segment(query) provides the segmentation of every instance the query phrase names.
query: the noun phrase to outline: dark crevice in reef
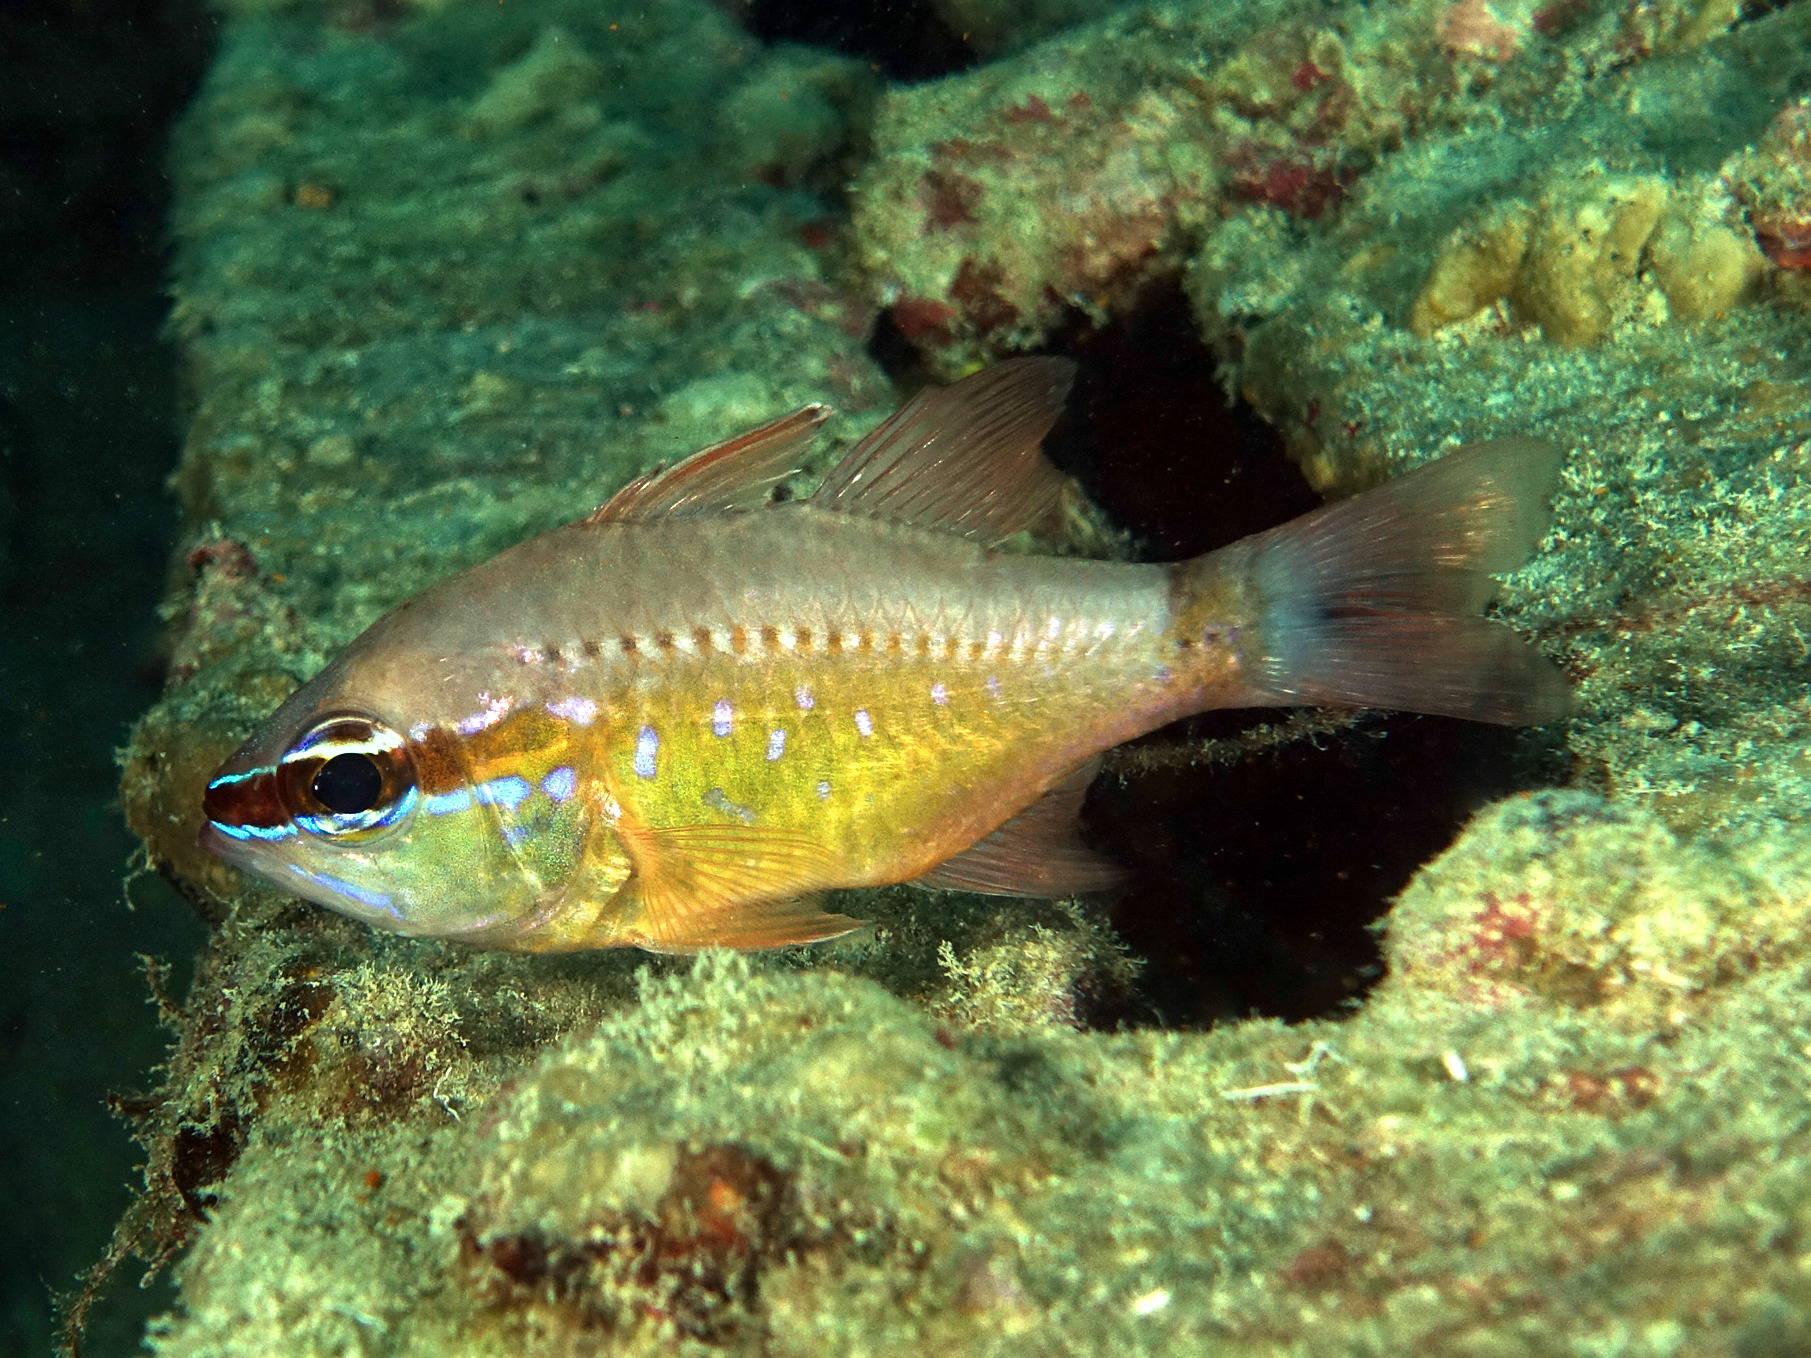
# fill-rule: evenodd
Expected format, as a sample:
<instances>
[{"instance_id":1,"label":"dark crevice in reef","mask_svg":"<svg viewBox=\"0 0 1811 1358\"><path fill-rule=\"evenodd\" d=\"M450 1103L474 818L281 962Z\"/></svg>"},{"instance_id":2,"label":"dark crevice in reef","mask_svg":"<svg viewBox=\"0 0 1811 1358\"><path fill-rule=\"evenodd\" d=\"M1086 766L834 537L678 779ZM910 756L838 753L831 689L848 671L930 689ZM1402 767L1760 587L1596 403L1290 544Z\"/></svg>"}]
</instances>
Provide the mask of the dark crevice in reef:
<instances>
[{"instance_id":1,"label":"dark crevice in reef","mask_svg":"<svg viewBox=\"0 0 1811 1358\"><path fill-rule=\"evenodd\" d=\"M751 0L743 19L750 31L765 42L790 42L827 48L868 61L891 80L913 82L933 79L973 67L979 59L971 47L937 13L928 0L829 0L825 3L798 4L796 0Z\"/></svg>"},{"instance_id":2,"label":"dark crevice in reef","mask_svg":"<svg viewBox=\"0 0 1811 1358\"><path fill-rule=\"evenodd\" d=\"M1557 736L1413 715L1377 713L1318 739L1282 743L1232 762L1185 761L1096 781L1084 816L1091 841L1134 872L1131 884L1111 905L1114 926L1145 963L1136 991L1094 1021L1193 1028L1254 1014L1296 1020L1337 1014L1360 998L1383 972L1374 924L1417 867L1448 845L1471 814L1494 798L1563 781L1566 769ZM1170 560L1204 552L1294 517L1319 503L1285 456L1276 433L1240 401L1229 404L1178 287L1156 290L1140 308L1098 331L1078 322L1050 346L1080 364L1068 412L1047 446L1116 526L1130 532L1145 559ZM1146 746L1191 744L1225 738L1283 720L1269 710L1208 713L1145 737Z\"/></svg>"},{"instance_id":3,"label":"dark crevice in reef","mask_svg":"<svg viewBox=\"0 0 1811 1358\"><path fill-rule=\"evenodd\" d=\"M1097 331L1079 317L1055 337L1047 351L1073 358L1079 366L1067 413L1045 445L1053 461L1079 479L1094 504L1117 526L1132 532L1143 560L1175 560L1201 554L1314 509L1319 500L1284 456L1279 435L1243 401L1229 402L1216 373L1216 356L1201 342L1186 298L1177 286L1153 289L1141 306Z\"/></svg>"},{"instance_id":4,"label":"dark crevice in reef","mask_svg":"<svg viewBox=\"0 0 1811 1358\"><path fill-rule=\"evenodd\" d=\"M1544 733L1405 714L1378 714L1328 738L1301 740L1213 768L1178 767L1097 781L1085 810L1090 840L1133 871L1131 886L1111 906L1115 929L1145 964L1137 990L1113 1021L1194 1029L1255 1014L1295 1021L1337 1015L1366 993L1384 971L1373 926L1419 866L1448 846L1470 815L1498 797L1564 780L1565 756ZM1244 711L1203 715L1147 737L1149 742L1194 741L1230 733L1266 717Z\"/></svg>"}]
</instances>

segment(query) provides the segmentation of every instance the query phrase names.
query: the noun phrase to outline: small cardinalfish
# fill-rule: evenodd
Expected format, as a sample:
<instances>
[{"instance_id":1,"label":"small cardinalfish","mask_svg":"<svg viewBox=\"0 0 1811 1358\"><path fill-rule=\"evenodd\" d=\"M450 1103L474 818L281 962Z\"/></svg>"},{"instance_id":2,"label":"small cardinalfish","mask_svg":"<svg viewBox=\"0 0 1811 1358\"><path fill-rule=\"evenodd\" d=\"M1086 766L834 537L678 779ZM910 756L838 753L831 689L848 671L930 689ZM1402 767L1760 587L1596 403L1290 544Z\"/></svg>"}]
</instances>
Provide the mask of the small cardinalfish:
<instances>
[{"instance_id":1,"label":"small cardinalfish","mask_svg":"<svg viewBox=\"0 0 1811 1358\"><path fill-rule=\"evenodd\" d=\"M526 541L417 595L380 619L283 704L219 770L205 790L205 847L291 892L383 929L516 950L765 948L831 939L860 922L825 909L827 890L900 883L1048 898L1109 887L1117 872L1081 845L1074 819L1102 751L1187 714L1228 706L1346 704L1536 725L1566 710L1561 674L1514 633L1479 616L1498 573L1522 564L1545 529L1560 450L1524 437L1471 445L1367 492L1195 559L1163 566L1002 553L1001 541L1048 521L1066 482L1039 450L1071 384L1068 362L1024 358L918 395L853 448L808 499L775 502L772 494L831 412L814 404L633 482L585 519Z\"/></svg>"}]
</instances>

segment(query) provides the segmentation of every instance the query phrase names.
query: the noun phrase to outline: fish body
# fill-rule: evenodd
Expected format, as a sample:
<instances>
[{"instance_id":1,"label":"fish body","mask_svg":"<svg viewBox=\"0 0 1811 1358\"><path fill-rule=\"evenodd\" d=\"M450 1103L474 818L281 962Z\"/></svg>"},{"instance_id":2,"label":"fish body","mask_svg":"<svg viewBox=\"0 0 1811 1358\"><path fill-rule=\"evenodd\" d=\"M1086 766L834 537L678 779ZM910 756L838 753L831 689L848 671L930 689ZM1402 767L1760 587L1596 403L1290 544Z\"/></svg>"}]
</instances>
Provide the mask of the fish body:
<instances>
[{"instance_id":1,"label":"fish body","mask_svg":"<svg viewBox=\"0 0 1811 1358\"><path fill-rule=\"evenodd\" d=\"M1558 454L1527 439L1483 447L1198 560L1163 567L1001 553L992 544L1046 516L1061 482L1036 450L1068 387L1067 364L1023 359L918 398L855 448L812 499L772 505L765 494L827 413L811 407L634 484L589 518L531 539L399 605L286 702L208 785L206 846L301 895L387 929L518 949L764 947L833 937L858 923L823 909L824 890L907 881L1013 894L1057 895L1109 885L1115 873L1075 840L1073 821L1095 755L1174 718L1212 707L1323 701L1368 702L1512 721L1546 720L1564 705L1564 683L1512 634L1477 619L1491 572L1517 563L1540 533Z\"/></svg>"}]
</instances>

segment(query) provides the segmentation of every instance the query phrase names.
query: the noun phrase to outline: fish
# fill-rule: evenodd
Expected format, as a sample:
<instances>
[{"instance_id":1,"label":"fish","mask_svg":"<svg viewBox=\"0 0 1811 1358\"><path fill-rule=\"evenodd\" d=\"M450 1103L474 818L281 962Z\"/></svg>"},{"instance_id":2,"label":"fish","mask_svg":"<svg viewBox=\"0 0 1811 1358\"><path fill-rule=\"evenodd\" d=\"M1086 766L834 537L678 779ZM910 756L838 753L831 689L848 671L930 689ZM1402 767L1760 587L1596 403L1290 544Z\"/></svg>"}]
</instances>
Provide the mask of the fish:
<instances>
[{"instance_id":1,"label":"fish","mask_svg":"<svg viewBox=\"0 0 1811 1358\"><path fill-rule=\"evenodd\" d=\"M1081 842L1076 816L1102 752L1183 716L1224 707L1353 705L1517 724L1549 723L1570 703L1564 675L1515 631L1483 616L1497 576L1526 562L1546 530L1563 454L1552 442L1512 436L1461 448L1372 489L1189 561L1144 564L1002 550L1002 543L1050 523L1067 483L1040 447L1066 400L1074 366L1061 358L1017 358L918 394L856 444L804 499L776 496L832 412L811 404L630 483L593 512L437 583L382 616L267 718L206 784L201 845L242 870L378 929L517 951L765 949L827 940L859 927L827 893L896 883L1048 899L1110 889L1123 874Z\"/></svg>"}]
</instances>

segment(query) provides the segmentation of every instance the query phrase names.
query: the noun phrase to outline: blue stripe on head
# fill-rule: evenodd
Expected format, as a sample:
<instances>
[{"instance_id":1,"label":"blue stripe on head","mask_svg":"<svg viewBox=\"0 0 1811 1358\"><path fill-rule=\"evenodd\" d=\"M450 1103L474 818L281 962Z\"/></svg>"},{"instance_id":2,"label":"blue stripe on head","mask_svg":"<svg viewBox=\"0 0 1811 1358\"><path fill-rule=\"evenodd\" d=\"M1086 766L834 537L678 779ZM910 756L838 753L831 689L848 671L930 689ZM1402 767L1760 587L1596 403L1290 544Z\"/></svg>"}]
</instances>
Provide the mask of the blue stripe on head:
<instances>
[{"instance_id":1,"label":"blue stripe on head","mask_svg":"<svg viewBox=\"0 0 1811 1358\"><path fill-rule=\"evenodd\" d=\"M291 837L297 832L294 825L268 826L238 826L210 820L209 824L217 831L237 840L257 839L268 841L276 841Z\"/></svg>"},{"instance_id":2,"label":"blue stripe on head","mask_svg":"<svg viewBox=\"0 0 1811 1358\"><path fill-rule=\"evenodd\" d=\"M371 909L382 910L400 919L403 914L393 906L391 898L388 894L370 890L330 875L311 871L294 864L290 864L291 871L334 892Z\"/></svg>"},{"instance_id":3,"label":"blue stripe on head","mask_svg":"<svg viewBox=\"0 0 1811 1358\"><path fill-rule=\"evenodd\" d=\"M424 809L434 815L441 815L469 810L473 804L472 792L469 788L461 787L449 792L429 796L423 801Z\"/></svg>"}]
</instances>

